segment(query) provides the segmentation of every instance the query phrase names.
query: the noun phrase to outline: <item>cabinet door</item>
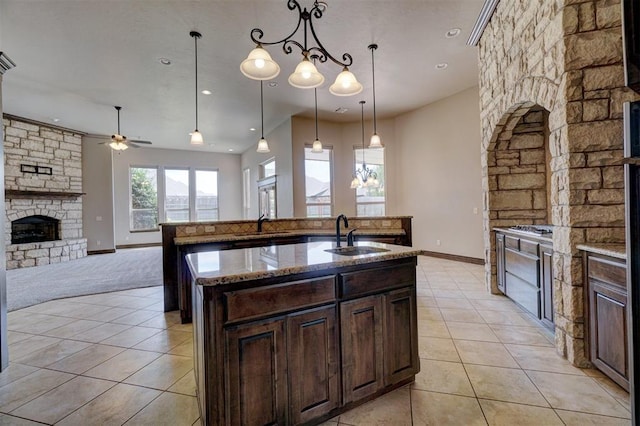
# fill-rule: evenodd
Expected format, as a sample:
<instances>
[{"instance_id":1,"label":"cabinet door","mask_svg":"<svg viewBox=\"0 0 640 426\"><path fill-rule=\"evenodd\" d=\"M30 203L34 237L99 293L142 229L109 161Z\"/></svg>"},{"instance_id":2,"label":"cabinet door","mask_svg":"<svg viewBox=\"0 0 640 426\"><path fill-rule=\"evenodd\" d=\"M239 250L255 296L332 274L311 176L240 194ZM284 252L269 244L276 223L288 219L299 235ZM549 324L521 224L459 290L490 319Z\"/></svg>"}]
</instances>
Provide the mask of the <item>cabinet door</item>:
<instances>
[{"instance_id":1,"label":"cabinet door","mask_svg":"<svg viewBox=\"0 0 640 426\"><path fill-rule=\"evenodd\" d=\"M226 396L226 424L249 426L282 425L286 423L287 392L286 385L286 354L283 319L268 322L247 324L225 330L226 350L227 389Z\"/></svg>"},{"instance_id":2,"label":"cabinet door","mask_svg":"<svg viewBox=\"0 0 640 426\"><path fill-rule=\"evenodd\" d=\"M384 326L385 356L385 385L391 385L413 376L419 371L418 345L416 317L416 302L414 288L407 288L391 292L385 296L385 322Z\"/></svg>"},{"instance_id":3,"label":"cabinet door","mask_svg":"<svg viewBox=\"0 0 640 426\"><path fill-rule=\"evenodd\" d=\"M502 234L496 233L496 263L497 285L498 289L504 294L506 292L505 285L505 265L504 261L505 251L505 236Z\"/></svg>"},{"instance_id":4,"label":"cabinet door","mask_svg":"<svg viewBox=\"0 0 640 426\"><path fill-rule=\"evenodd\" d=\"M361 399L376 392L384 386L383 336L382 323L382 296L378 295L361 298L340 304L342 353L343 377L343 404Z\"/></svg>"},{"instance_id":5,"label":"cabinet door","mask_svg":"<svg viewBox=\"0 0 640 426\"><path fill-rule=\"evenodd\" d=\"M541 297L541 310L540 308L541 319L544 325L553 329L554 324L553 295L553 271L552 267L553 263L552 259L553 253L552 247L540 245L540 275Z\"/></svg>"},{"instance_id":6,"label":"cabinet door","mask_svg":"<svg viewBox=\"0 0 640 426\"><path fill-rule=\"evenodd\" d=\"M336 306L331 306L304 312L300 314L292 315L287 318L287 336L290 420L292 424L300 424L327 413L339 406L339 374L338 331L336 327Z\"/></svg>"}]
</instances>

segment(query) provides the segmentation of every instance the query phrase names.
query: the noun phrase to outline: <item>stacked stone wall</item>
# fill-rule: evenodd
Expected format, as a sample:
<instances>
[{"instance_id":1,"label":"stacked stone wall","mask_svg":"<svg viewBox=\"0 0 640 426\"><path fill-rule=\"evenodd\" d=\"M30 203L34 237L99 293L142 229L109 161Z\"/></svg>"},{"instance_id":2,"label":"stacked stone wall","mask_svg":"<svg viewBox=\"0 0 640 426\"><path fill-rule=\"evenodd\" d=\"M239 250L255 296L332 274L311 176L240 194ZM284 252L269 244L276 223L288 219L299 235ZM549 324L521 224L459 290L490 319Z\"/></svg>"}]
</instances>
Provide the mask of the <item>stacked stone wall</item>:
<instances>
[{"instance_id":1,"label":"stacked stone wall","mask_svg":"<svg viewBox=\"0 0 640 426\"><path fill-rule=\"evenodd\" d=\"M19 198L5 197L5 207L6 211L5 232L7 269L34 266L70 260L86 256L86 239L82 238L82 196L44 196L39 193L37 197L21 196ZM11 116L3 117L4 138L5 190L53 192L65 194L82 192L82 172L81 157L82 153L81 134L73 131L52 127ZM61 222L59 232L61 241L11 245L11 221L34 215L41 215L56 218ZM23 172L21 165L36 167L49 167L52 174Z\"/></svg>"},{"instance_id":2,"label":"stacked stone wall","mask_svg":"<svg viewBox=\"0 0 640 426\"><path fill-rule=\"evenodd\" d=\"M541 107L548 112L547 130L550 161L547 165L550 221L554 226L554 300L557 350L578 366L588 366L584 342L584 302L582 260L576 246L581 243L624 242L624 186L622 165L623 129L622 114L623 102L639 98L625 86L622 50L621 7L619 0L515 0L500 2L479 43L480 85L482 135L483 187L485 194L484 230L487 284L495 291L495 248L491 229L501 224L505 214L491 193L496 189L490 173L503 145L512 139L515 126L534 106ZM539 219L535 207L531 212L531 223Z\"/></svg>"}]
</instances>

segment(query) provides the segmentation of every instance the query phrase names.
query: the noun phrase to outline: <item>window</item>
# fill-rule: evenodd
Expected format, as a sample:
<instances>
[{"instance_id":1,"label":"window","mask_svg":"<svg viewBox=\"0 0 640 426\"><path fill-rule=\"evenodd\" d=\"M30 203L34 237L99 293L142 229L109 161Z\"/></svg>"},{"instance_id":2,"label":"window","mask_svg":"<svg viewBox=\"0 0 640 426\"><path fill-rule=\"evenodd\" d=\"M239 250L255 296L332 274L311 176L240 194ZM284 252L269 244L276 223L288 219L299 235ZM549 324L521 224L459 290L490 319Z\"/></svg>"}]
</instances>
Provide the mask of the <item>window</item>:
<instances>
[{"instance_id":1,"label":"window","mask_svg":"<svg viewBox=\"0 0 640 426\"><path fill-rule=\"evenodd\" d=\"M218 171L200 170L195 170L195 178L196 184L195 193L196 207L195 205L196 221L213 221L218 220Z\"/></svg>"},{"instance_id":2,"label":"window","mask_svg":"<svg viewBox=\"0 0 640 426\"><path fill-rule=\"evenodd\" d=\"M385 216L385 190L384 155L384 148L376 149L354 149L356 169L361 169L363 156L367 167L377 173L377 178L379 182L379 186L375 187L362 187L356 189L356 212L357 216Z\"/></svg>"},{"instance_id":3,"label":"window","mask_svg":"<svg viewBox=\"0 0 640 426\"><path fill-rule=\"evenodd\" d=\"M261 174L260 179L266 178L271 176L275 176L276 172L276 163L275 159L272 159L265 162L260 165Z\"/></svg>"},{"instance_id":4,"label":"window","mask_svg":"<svg viewBox=\"0 0 640 426\"><path fill-rule=\"evenodd\" d=\"M158 214L157 179L158 172L157 168L130 167L130 231L158 230Z\"/></svg>"},{"instance_id":5,"label":"window","mask_svg":"<svg viewBox=\"0 0 640 426\"><path fill-rule=\"evenodd\" d=\"M251 180L250 182L251 176L250 169L248 168L243 170L243 204L244 218L247 219L249 218L250 210L251 188Z\"/></svg>"},{"instance_id":6,"label":"window","mask_svg":"<svg viewBox=\"0 0 640 426\"><path fill-rule=\"evenodd\" d=\"M332 217L332 181L331 177L332 171L332 149L325 146L322 153L313 153L310 147L305 147L305 189L306 211L307 217Z\"/></svg>"},{"instance_id":7,"label":"window","mask_svg":"<svg viewBox=\"0 0 640 426\"><path fill-rule=\"evenodd\" d=\"M165 179L165 218L166 222L178 222L190 220L190 213L189 169L164 169Z\"/></svg>"}]
</instances>

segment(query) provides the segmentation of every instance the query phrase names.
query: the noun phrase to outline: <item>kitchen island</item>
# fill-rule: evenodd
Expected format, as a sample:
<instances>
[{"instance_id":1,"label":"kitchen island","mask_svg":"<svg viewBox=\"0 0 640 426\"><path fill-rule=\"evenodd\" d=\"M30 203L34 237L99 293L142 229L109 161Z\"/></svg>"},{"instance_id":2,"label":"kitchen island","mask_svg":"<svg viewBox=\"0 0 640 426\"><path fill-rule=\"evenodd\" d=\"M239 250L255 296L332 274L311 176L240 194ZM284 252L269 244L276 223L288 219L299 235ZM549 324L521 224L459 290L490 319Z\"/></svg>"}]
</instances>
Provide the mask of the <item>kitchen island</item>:
<instances>
[{"instance_id":1,"label":"kitchen island","mask_svg":"<svg viewBox=\"0 0 640 426\"><path fill-rule=\"evenodd\" d=\"M307 243L194 253L186 256L193 280L192 290L194 341L194 365L201 418L204 425L283 425L316 424L412 381L419 370L416 305L416 262L421 251L408 247L372 242L358 242L355 247L342 247L342 254L335 253L335 242L311 242Z\"/></svg>"}]
</instances>

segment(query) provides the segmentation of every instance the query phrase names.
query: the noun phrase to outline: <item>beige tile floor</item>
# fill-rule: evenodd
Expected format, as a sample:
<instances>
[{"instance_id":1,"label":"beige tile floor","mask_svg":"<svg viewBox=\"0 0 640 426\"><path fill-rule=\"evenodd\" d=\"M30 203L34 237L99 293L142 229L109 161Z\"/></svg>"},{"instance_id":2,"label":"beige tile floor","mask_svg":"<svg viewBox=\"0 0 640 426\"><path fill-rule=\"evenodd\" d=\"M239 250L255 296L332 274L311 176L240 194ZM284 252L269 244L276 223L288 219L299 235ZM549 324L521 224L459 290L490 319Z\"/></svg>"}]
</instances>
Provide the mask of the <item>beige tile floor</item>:
<instances>
[{"instance_id":1,"label":"beige tile floor","mask_svg":"<svg viewBox=\"0 0 640 426\"><path fill-rule=\"evenodd\" d=\"M551 335L508 299L488 294L483 288L483 267L421 256L418 269L418 300L420 372L414 383L332 419L327 425L605 425L630 425L629 395L596 370L579 370L555 353ZM191 326L180 324L177 312L163 313L162 287L151 287L54 301L9 313L10 368L0 374L0 425L60 424L65 425L185 425L199 424L193 372Z\"/></svg>"}]
</instances>

